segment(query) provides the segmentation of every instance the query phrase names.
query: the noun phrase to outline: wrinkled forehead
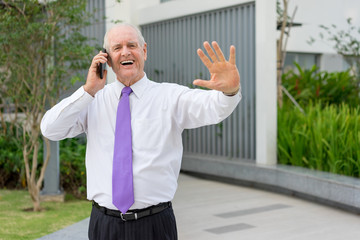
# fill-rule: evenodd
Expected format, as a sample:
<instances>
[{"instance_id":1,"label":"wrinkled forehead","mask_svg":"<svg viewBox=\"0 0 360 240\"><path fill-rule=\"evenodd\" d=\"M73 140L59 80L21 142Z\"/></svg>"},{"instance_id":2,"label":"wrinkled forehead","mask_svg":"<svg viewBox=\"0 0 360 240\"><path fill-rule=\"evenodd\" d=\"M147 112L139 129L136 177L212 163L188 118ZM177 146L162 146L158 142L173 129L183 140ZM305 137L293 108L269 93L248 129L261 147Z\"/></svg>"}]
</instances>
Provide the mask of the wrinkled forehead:
<instances>
[{"instance_id":1,"label":"wrinkled forehead","mask_svg":"<svg viewBox=\"0 0 360 240\"><path fill-rule=\"evenodd\" d=\"M108 39L110 46L110 47L116 44L121 44L130 42L134 42L139 44L139 39L137 33L132 27L126 26L120 26L113 29L109 32Z\"/></svg>"}]
</instances>

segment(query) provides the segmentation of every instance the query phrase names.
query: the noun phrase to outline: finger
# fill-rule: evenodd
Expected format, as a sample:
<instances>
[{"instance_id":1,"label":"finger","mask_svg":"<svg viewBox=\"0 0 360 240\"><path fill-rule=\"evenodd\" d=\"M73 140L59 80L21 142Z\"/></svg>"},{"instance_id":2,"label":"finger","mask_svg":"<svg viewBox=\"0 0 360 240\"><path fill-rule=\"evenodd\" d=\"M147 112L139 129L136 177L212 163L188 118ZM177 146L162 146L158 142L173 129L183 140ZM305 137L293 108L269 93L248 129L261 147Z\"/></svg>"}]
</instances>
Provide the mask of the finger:
<instances>
[{"instance_id":1,"label":"finger","mask_svg":"<svg viewBox=\"0 0 360 240\"><path fill-rule=\"evenodd\" d=\"M105 63L109 60L104 56L101 56L98 58L99 62L104 63Z\"/></svg>"},{"instance_id":2,"label":"finger","mask_svg":"<svg viewBox=\"0 0 360 240\"><path fill-rule=\"evenodd\" d=\"M193 81L193 83L194 85L210 89L214 89L213 87L213 83L209 81L205 80L197 79Z\"/></svg>"},{"instance_id":3,"label":"finger","mask_svg":"<svg viewBox=\"0 0 360 240\"><path fill-rule=\"evenodd\" d=\"M205 49L213 62L218 62L218 59L215 53L208 42L206 41L205 40L204 44L203 44Z\"/></svg>"},{"instance_id":4,"label":"finger","mask_svg":"<svg viewBox=\"0 0 360 240\"><path fill-rule=\"evenodd\" d=\"M225 62L226 60L223 53L218 44L215 40L214 42L213 40L212 45L216 53L218 58L221 62Z\"/></svg>"},{"instance_id":5,"label":"finger","mask_svg":"<svg viewBox=\"0 0 360 240\"><path fill-rule=\"evenodd\" d=\"M97 54L94 58L94 60L99 59L106 59L107 61L108 54L106 53L101 53Z\"/></svg>"},{"instance_id":6,"label":"finger","mask_svg":"<svg viewBox=\"0 0 360 240\"><path fill-rule=\"evenodd\" d=\"M198 55L201 60L205 66L209 69L211 66L212 62L210 60L201 49L198 49L197 52Z\"/></svg>"},{"instance_id":7,"label":"finger","mask_svg":"<svg viewBox=\"0 0 360 240\"><path fill-rule=\"evenodd\" d=\"M94 60L101 58L107 58L108 57L108 53L103 53L105 52L100 51L98 54L93 57L93 61Z\"/></svg>"},{"instance_id":8,"label":"finger","mask_svg":"<svg viewBox=\"0 0 360 240\"><path fill-rule=\"evenodd\" d=\"M94 57L92 63L91 67L96 67L101 63L106 63L108 59L104 56L103 56L98 55Z\"/></svg>"},{"instance_id":9,"label":"finger","mask_svg":"<svg viewBox=\"0 0 360 240\"><path fill-rule=\"evenodd\" d=\"M97 61L96 62L94 58L90 66L90 69L88 70L97 71L97 68L99 63Z\"/></svg>"},{"instance_id":10,"label":"finger","mask_svg":"<svg viewBox=\"0 0 360 240\"><path fill-rule=\"evenodd\" d=\"M108 55L108 53L104 52L106 53L103 52L101 52L97 55L107 57Z\"/></svg>"},{"instance_id":11,"label":"finger","mask_svg":"<svg viewBox=\"0 0 360 240\"><path fill-rule=\"evenodd\" d=\"M236 51L235 46L231 45L230 49L230 53L229 60L230 63L235 65L236 63L236 54L235 56Z\"/></svg>"}]
</instances>

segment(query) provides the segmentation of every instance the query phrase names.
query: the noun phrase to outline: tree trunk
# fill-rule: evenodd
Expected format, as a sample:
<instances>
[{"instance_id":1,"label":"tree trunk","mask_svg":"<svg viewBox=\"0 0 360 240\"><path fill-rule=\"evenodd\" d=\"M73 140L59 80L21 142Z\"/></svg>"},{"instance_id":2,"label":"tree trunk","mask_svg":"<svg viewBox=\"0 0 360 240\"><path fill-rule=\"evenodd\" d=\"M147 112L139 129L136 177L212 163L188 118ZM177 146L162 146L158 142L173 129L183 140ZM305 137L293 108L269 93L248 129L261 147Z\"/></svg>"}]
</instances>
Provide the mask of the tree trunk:
<instances>
[{"instance_id":1,"label":"tree trunk","mask_svg":"<svg viewBox=\"0 0 360 240\"><path fill-rule=\"evenodd\" d=\"M33 206L33 210L34 212L39 211L41 210L40 201L40 189L37 188L36 184L30 184L32 185L28 185L28 190L32 200Z\"/></svg>"},{"instance_id":2,"label":"tree trunk","mask_svg":"<svg viewBox=\"0 0 360 240\"><path fill-rule=\"evenodd\" d=\"M32 170L30 172L30 166L29 157L30 153L27 145L24 144L24 148L23 153L24 160L26 173L26 179L28 190L29 193L33 204L33 211L39 211L41 210L40 201L40 190L37 186L35 179L34 174L36 174L36 169L35 172ZM34 162L31 163L34 165ZM33 150L34 152L34 147Z\"/></svg>"},{"instance_id":3,"label":"tree trunk","mask_svg":"<svg viewBox=\"0 0 360 240\"><path fill-rule=\"evenodd\" d=\"M40 200L40 191L44 177L45 173L50 157L50 148L49 139L43 138L45 142L47 150L47 154L45 158L38 177L37 179L36 175L38 164L38 158L39 144L38 140L40 133L38 128L35 127L31 129L33 130L28 132L29 138L24 137L24 143L23 154L25 166L26 174L26 178L28 187L28 191L31 197L33 204L33 211L41 211ZM32 160L31 164L32 166L30 169L30 164L29 157L32 152ZM30 126L37 126L41 123L38 123ZM24 125L24 129L27 127ZM26 142L30 140L30 143Z\"/></svg>"}]
</instances>

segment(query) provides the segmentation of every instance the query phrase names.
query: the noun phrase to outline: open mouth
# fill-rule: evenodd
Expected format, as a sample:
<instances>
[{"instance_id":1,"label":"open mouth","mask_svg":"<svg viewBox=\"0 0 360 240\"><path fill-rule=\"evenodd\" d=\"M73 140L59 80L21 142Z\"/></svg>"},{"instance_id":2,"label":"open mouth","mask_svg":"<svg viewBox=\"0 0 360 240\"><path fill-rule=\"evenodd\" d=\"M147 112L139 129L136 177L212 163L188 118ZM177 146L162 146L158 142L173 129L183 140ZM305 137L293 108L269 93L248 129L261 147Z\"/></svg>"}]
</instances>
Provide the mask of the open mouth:
<instances>
[{"instance_id":1,"label":"open mouth","mask_svg":"<svg viewBox=\"0 0 360 240\"><path fill-rule=\"evenodd\" d=\"M124 66L129 65L131 65L135 62L132 60L125 60L127 61L122 61L120 64Z\"/></svg>"}]
</instances>

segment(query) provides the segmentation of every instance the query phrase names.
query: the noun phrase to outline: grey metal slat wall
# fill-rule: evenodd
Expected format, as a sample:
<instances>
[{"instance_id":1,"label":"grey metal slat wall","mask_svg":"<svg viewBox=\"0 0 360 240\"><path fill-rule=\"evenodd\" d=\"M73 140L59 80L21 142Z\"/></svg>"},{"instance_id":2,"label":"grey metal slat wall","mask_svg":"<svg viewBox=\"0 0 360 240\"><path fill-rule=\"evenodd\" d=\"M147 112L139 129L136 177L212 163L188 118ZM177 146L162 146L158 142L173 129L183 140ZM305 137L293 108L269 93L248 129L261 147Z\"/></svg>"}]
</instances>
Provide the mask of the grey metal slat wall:
<instances>
[{"instance_id":1,"label":"grey metal slat wall","mask_svg":"<svg viewBox=\"0 0 360 240\"><path fill-rule=\"evenodd\" d=\"M186 130L183 134L184 152L221 156L238 159L248 159L255 160L255 3L250 3L193 15L140 26L148 46L148 58L144 68L150 79L160 82L173 82L192 87L192 81L197 78L209 79L209 74L196 53L196 49L202 47L203 41L217 41L222 48L225 55L229 57L229 48L231 44L235 45L237 64L241 77L243 98L239 106L231 116L220 124L191 130Z\"/></svg>"},{"instance_id":2,"label":"grey metal slat wall","mask_svg":"<svg viewBox=\"0 0 360 240\"><path fill-rule=\"evenodd\" d=\"M88 0L86 8L86 11L92 14L93 14L93 16L90 20L90 25L85 28L82 32L85 36L91 38L89 42L89 44L101 48L103 44L103 40L105 33L106 29L105 24L105 0ZM98 52L99 48L96 52L97 54Z\"/></svg>"}]
</instances>

